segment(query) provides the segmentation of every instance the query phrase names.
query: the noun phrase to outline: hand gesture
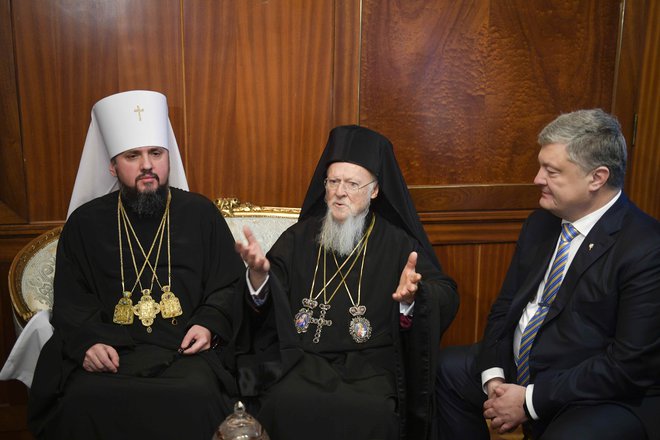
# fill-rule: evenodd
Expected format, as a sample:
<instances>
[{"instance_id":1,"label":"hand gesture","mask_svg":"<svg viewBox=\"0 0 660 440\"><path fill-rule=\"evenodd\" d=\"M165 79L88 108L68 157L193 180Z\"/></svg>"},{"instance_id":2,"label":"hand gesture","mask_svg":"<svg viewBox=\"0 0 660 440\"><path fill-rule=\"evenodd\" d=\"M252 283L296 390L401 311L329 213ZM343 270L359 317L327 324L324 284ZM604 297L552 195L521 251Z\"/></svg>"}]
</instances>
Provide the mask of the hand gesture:
<instances>
[{"instance_id":1,"label":"hand gesture","mask_svg":"<svg viewBox=\"0 0 660 440\"><path fill-rule=\"evenodd\" d=\"M525 396L525 387L515 384L508 384L504 383L494 388L494 396L489 398L484 404L484 417L491 420L491 429L503 434L516 428L527 420L523 407Z\"/></svg>"},{"instance_id":2,"label":"hand gesture","mask_svg":"<svg viewBox=\"0 0 660 440\"><path fill-rule=\"evenodd\" d=\"M247 241L247 245L239 241L236 242L235 249L248 266L249 270L249 277L253 288L257 289L262 285L266 278L270 267L270 263L264 254L254 235L248 226L243 226L243 232Z\"/></svg>"},{"instance_id":3,"label":"hand gesture","mask_svg":"<svg viewBox=\"0 0 660 440\"><path fill-rule=\"evenodd\" d=\"M117 352L114 347L101 343L97 343L90 347L86 352L82 365L85 370L89 372L108 372L115 373L118 371L119 363L119 357Z\"/></svg>"},{"instance_id":4,"label":"hand gesture","mask_svg":"<svg viewBox=\"0 0 660 440\"><path fill-rule=\"evenodd\" d=\"M418 254L415 252L411 252L408 258L408 260L401 274L400 281L398 286L395 292L392 296L395 301L410 304L414 301L415 295L418 288L418 284L422 277L423 276L415 271Z\"/></svg>"},{"instance_id":5,"label":"hand gesture","mask_svg":"<svg viewBox=\"0 0 660 440\"><path fill-rule=\"evenodd\" d=\"M212 339L211 332L205 327L198 325L193 325L187 332L182 341L179 351L184 354L194 354L204 350L208 350L210 348Z\"/></svg>"}]
</instances>

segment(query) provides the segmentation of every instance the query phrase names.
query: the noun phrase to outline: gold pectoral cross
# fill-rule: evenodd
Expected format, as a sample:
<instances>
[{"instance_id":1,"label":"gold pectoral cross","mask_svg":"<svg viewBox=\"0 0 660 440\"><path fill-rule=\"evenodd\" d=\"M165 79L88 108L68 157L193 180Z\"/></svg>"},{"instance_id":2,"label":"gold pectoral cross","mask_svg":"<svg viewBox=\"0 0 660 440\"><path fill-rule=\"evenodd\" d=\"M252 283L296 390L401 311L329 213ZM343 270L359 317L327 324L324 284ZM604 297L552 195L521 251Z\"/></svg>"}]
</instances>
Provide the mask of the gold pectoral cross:
<instances>
[{"instance_id":1,"label":"gold pectoral cross","mask_svg":"<svg viewBox=\"0 0 660 440\"><path fill-rule=\"evenodd\" d=\"M134 314L138 316L143 325L147 327L147 332L151 333L151 326L156 316L160 311L160 306L151 296L151 291L145 288L142 292L142 296L137 304L133 308Z\"/></svg>"}]
</instances>

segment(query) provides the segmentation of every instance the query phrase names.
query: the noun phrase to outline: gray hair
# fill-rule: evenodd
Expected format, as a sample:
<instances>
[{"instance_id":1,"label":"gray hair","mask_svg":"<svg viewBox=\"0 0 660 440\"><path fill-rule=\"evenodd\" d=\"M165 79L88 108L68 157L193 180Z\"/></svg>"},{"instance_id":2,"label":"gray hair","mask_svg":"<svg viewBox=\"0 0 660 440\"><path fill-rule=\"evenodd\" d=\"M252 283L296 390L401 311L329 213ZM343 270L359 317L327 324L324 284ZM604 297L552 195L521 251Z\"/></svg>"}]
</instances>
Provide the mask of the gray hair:
<instances>
[{"instance_id":1,"label":"gray hair","mask_svg":"<svg viewBox=\"0 0 660 440\"><path fill-rule=\"evenodd\" d=\"M600 166L608 167L610 173L607 184L614 188L623 188L627 156L626 143L619 123L616 118L600 109L591 109L589 110L581 110L561 115L545 127L538 136L538 143L542 146L555 143L566 144L569 160L577 165L586 172L590 171Z\"/></svg>"}]
</instances>

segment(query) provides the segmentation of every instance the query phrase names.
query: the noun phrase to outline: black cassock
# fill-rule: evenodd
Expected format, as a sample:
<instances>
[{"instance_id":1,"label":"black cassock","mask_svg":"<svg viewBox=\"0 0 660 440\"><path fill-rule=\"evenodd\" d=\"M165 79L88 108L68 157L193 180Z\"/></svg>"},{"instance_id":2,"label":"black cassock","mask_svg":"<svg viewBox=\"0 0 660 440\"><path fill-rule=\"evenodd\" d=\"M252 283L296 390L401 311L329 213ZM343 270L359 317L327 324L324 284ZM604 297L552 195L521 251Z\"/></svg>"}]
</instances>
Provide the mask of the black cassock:
<instances>
[{"instance_id":1,"label":"black cassock","mask_svg":"<svg viewBox=\"0 0 660 440\"><path fill-rule=\"evenodd\" d=\"M66 223L58 244L54 290L55 297L52 322L56 332L41 352L29 401L29 425L39 438L168 439L208 439L232 407L227 395L234 387L234 381L222 367L215 350L189 356L178 355L177 350L188 328L195 324L203 325L225 342L231 337L231 310L237 280L244 274L244 265L234 250L234 240L224 220L212 203L202 196L172 188L170 213L171 257L171 291L180 299L183 315L176 318L177 324L157 314L150 334L136 315L132 325L113 324L113 312L122 292L117 221L117 192L95 199L76 210ZM120 354L119 373L87 373L81 366L87 349L97 342L115 347ZM147 253L163 214L141 220L126 207L130 219ZM126 291L133 287L136 277L125 232L122 231ZM168 284L167 230L156 269L160 285ZM151 270L147 267L141 278L143 289L151 285ZM141 251L133 244L138 270L144 261ZM161 288L155 280L152 291L155 302L160 300ZM139 284L133 292L132 300L135 305L141 297Z\"/></svg>"},{"instance_id":2,"label":"black cassock","mask_svg":"<svg viewBox=\"0 0 660 440\"><path fill-rule=\"evenodd\" d=\"M242 300L243 324L240 328L234 354L241 391L251 410L264 426L273 440L308 438L317 440L426 438L429 432L429 418L433 416L433 363L441 334L451 321L456 311L457 299L454 282L420 252L416 269L423 277L416 299L412 327L407 330L400 327L399 304L392 299L410 252L418 249L417 241L376 214L375 226L368 242L361 288L361 305L367 306L364 317L370 321L373 333L367 341L358 344L349 333L351 299L343 286L338 289L325 316L333 324L322 326L318 344L313 342L318 325L311 324L306 332L298 334L294 325L294 317L303 306L302 300L309 297L319 249L316 239L319 232L321 219L313 217L295 224L283 234L267 255L271 264L268 301L257 310L246 295ZM357 302L361 258L346 279L353 301ZM321 256L312 297L316 297L323 285L323 254ZM326 281L330 279L337 269L331 253L327 253ZM326 299L332 295L341 279L338 275L327 287ZM319 318L320 309L316 306L313 317ZM345 275L350 264L350 260L343 270ZM316 300L323 302L323 293Z\"/></svg>"}]
</instances>

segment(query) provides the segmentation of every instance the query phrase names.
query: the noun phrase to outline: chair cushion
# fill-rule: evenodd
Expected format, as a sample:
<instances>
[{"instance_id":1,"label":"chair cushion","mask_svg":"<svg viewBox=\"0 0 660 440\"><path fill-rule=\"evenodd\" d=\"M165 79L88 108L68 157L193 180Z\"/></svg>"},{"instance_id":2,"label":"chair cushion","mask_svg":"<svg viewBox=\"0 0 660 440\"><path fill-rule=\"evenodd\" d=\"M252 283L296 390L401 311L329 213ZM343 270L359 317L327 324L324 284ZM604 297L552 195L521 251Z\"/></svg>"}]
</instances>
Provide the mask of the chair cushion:
<instances>
[{"instance_id":1,"label":"chair cushion","mask_svg":"<svg viewBox=\"0 0 660 440\"><path fill-rule=\"evenodd\" d=\"M282 233L292 225L296 223L297 218L271 217L261 217L242 216L240 217L228 217L225 219L236 241L246 242L243 232L243 226L248 226L252 231L265 254L269 250Z\"/></svg>"},{"instance_id":2,"label":"chair cushion","mask_svg":"<svg viewBox=\"0 0 660 440\"><path fill-rule=\"evenodd\" d=\"M48 310L52 309L53 301L53 281L55 270L55 260L58 240L53 240L35 253L26 264L21 279L21 291L22 297L29 310L35 313L42 310Z\"/></svg>"}]
</instances>

